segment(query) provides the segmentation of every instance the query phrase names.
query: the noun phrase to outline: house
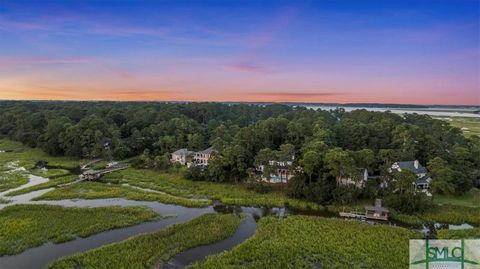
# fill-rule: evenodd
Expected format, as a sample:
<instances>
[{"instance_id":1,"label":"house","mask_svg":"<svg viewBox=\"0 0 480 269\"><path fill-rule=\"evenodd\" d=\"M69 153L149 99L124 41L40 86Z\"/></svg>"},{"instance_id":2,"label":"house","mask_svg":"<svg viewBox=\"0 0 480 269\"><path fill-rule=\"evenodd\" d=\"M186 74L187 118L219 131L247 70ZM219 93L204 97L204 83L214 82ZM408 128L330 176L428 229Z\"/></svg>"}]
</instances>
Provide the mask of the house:
<instances>
[{"instance_id":1,"label":"house","mask_svg":"<svg viewBox=\"0 0 480 269\"><path fill-rule=\"evenodd\" d=\"M193 159L193 163L198 166L207 166L208 164L208 162L211 157L214 150L213 151L213 147L210 147L206 149L198 152L195 152Z\"/></svg>"},{"instance_id":2,"label":"house","mask_svg":"<svg viewBox=\"0 0 480 269\"><path fill-rule=\"evenodd\" d=\"M337 184L337 185L341 185L345 186L352 185L356 186L357 188L361 188L365 187L365 185L368 179L369 179L368 170L364 168L360 168L357 176L355 179L349 176L344 176L338 177L336 178Z\"/></svg>"},{"instance_id":3,"label":"house","mask_svg":"<svg viewBox=\"0 0 480 269\"><path fill-rule=\"evenodd\" d=\"M382 200L380 199L376 199L375 201L375 205L373 206L366 206L365 209L365 218L369 219L382 220L388 220L388 216L389 210L383 207L382 206Z\"/></svg>"},{"instance_id":4,"label":"house","mask_svg":"<svg viewBox=\"0 0 480 269\"><path fill-rule=\"evenodd\" d=\"M187 150L189 149L183 148L176 151L171 154L171 162L174 163L179 163L182 165L186 165L187 163L187 157L194 152L190 151Z\"/></svg>"},{"instance_id":5,"label":"house","mask_svg":"<svg viewBox=\"0 0 480 269\"><path fill-rule=\"evenodd\" d=\"M261 165L257 166L256 170L260 177L262 181L270 183L286 183L295 176L295 172L299 170L299 166L295 169L291 169L293 162L291 161L282 161L270 160L269 165L275 168L274 172L270 174L270 178L268 178L264 175L265 165Z\"/></svg>"},{"instance_id":6,"label":"house","mask_svg":"<svg viewBox=\"0 0 480 269\"><path fill-rule=\"evenodd\" d=\"M428 191L430 182L431 182L431 178L427 175L427 171L428 172L426 168L420 164L418 160L413 160L415 161L407 161L397 162L393 163L389 171L390 172L396 171L400 172L404 170L407 170L413 172L416 176L417 178L415 186L416 190L427 193L427 195L429 195Z\"/></svg>"}]
</instances>

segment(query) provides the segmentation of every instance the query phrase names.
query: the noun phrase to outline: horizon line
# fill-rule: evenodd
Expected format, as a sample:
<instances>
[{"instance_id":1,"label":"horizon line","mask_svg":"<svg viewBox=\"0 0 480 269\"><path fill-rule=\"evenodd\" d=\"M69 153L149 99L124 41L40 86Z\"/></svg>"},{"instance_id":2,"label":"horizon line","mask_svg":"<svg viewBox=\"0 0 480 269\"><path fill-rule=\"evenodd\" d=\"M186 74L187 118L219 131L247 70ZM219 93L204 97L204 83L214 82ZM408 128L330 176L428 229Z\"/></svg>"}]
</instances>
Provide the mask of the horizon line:
<instances>
[{"instance_id":1,"label":"horizon line","mask_svg":"<svg viewBox=\"0 0 480 269\"><path fill-rule=\"evenodd\" d=\"M471 105L461 104L440 104L436 103L432 104L398 103L354 102L348 102L344 103L340 102L302 102L290 101L286 102L278 101L242 101L228 100L222 101L200 100L131 100L87 99L6 99L0 98L0 103L5 101L10 102L101 102L144 103L151 103L155 102L162 103L226 103L261 104L298 104L329 105L346 105L344 106L353 105L382 105L386 106L390 105L399 106L436 106L459 107L479 107L480 109L480 104Z\"/></svg>"}]
</instances>

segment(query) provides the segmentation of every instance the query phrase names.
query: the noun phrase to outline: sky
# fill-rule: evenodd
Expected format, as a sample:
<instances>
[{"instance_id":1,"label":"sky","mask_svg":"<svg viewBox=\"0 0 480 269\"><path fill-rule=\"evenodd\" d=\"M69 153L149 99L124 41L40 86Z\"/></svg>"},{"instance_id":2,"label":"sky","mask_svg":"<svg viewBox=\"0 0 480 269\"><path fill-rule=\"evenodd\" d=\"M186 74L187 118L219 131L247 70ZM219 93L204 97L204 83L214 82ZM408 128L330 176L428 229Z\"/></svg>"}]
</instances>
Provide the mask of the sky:
<instances>
[{"instance_id":1,"label":"sky","mask_svg":"<svg viewBox=\"0 0 480 269\"><path fill-rule=\"evenodd\" d=\"M183 0L169 1L47 1L0 0L0 99L89 100L225 101L272 102L374 103L480 105L480 0L461 0L371 1L367 0L309 1L232 1L187 1Z\"/></svg>"}]
</instances>

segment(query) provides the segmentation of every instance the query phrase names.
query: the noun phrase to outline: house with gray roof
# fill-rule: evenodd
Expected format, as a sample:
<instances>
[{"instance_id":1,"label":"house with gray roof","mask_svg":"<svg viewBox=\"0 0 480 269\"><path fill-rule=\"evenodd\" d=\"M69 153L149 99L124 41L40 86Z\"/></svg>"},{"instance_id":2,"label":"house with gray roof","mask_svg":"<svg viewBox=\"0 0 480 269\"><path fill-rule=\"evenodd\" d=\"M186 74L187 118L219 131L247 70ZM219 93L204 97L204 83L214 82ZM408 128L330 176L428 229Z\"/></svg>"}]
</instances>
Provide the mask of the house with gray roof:
<instances>
[{"instance_id":1,"label":"house with gray roof","mask_svg":"<svg viewBox=\"0 0 480 269\"><path fill-rule=\"evenodd\" d=\"M207 166L208 164L208 162L211 157L213 152L214 152L213 147L210 147L206 149L201 151L195 152L194 156L193 157L193 163L198 166Z\"/></svg>"},{"instance_id":2,"label":"house with gray roof","mask_svg":"<svg viewBox=\"0 0 480 269\"><path fill-rule=\"evenodd\" d=\"M428 172L426 168L420 164L418 160L413 160L415 161L405 161L397 162L393 163L390 169L388 170L391 172L396 171L400 172L405 170L413 172L417 177L416 184L416 190L418 190L427 193L427 195L432 195L428 192L430 181L431 183L431 179L427 174Z\"/></svg>"}]
</instances>

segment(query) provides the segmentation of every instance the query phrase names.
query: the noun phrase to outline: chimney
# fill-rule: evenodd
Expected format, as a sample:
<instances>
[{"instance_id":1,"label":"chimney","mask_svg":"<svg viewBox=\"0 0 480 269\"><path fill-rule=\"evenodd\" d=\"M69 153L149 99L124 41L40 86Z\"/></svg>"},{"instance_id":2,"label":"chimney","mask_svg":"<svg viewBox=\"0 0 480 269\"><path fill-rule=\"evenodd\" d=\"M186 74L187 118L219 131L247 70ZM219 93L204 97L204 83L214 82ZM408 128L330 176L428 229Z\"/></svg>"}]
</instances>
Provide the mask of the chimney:
<instances>
[{"instance_id":1,"label":"chimney","mask_svg":"<svg viewBox=\"0 0 480 269\"><path fill-rule=\"evenodd\" d=\"M382 200L380 199L375 199L375 207L382 207Z\"/></svg>"},{"instance_id":2,"label":"chimney","mask_svg":"<svg viewBox=\"0 0 480 269\"><path fill-rule=\"evenodd\" d=\"M419 165L419 161L417 159L416 161L415 159L414 164L415 169L418 169Z\"/></svg>"}]
</instances>

